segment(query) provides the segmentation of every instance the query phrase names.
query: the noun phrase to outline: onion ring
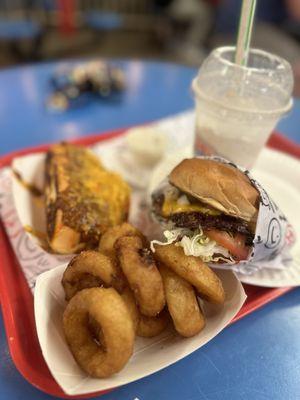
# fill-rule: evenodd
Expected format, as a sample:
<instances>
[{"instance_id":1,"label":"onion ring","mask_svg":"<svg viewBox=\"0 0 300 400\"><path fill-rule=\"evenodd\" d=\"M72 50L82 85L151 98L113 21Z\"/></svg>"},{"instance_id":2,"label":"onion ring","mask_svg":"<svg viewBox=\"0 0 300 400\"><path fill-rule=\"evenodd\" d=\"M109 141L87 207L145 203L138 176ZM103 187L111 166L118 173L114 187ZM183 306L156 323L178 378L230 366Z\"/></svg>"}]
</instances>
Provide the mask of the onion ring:
<instances>
[{"instance_id":1,"label":"onion ring","mask_svg":"<svg viewBox=\"0 0 300 400\"><path fill-rule=\"evenodd\" d=\"M141 314L140 313L140 317L137 329L136 334L141 337L150 338L158 335L165 330L165 329L170 321L170 318L168 313L166 309L164 309L155 317L148 317Z\"/></svg>"},{"instance_id":2,"label":"onion ring","mask_svg":"<svg viewBox=\"0 0 300 400\"><path fill-rule=\"evenodd\" d=\"M205 325L205 320L196 297L195 291L192 285L176 274L170 269L162 265L160 265L159 269L161 273L163 280L166 298L167 306L177 332L184 337L190 337L195 335L203 329Z\"/></svg>"},{"instance_id":3,"label":"onion ring","mask_svg":"<svg viewBox=\"0 0 300 400\"><path fill-rule=\"evenodd\" d=\"M146 243L146 239L142 233L136 228L130 224L126 222L120 225L112 227L106 230L101 237L99 244L98 250L104 254L110 257L115 258L115 252L114 245L118 239L124 236L138 236Z\"/></svg>"},{"instance_id":4,"label":"onion ring","mask_svg":"<svg viewBox=\"0 0 300 400\"><path fill-rule=\"evenodd\" d=\"M63 274L62 283L65 293L66 301L70 300L77 292L85 288L107 286L112 286L118 291L122 291L126 284L125 278L119 267L108 257L96 251L89 250L82 252L71 260Z\"/></svg>"},{"instance_id":5,"label":"onion ring","mask_svg":"<svg viewBox=\"0 0 300 400\"><path fill-rule=\"evenodd\" d=\"M141 337L145 337L150 338L158 335L165 329L169 322L170 318L166 309L163 309L157 316L153 317L148 317L141 314L136 304L134 296L132 291L128 286L121 295L127 306L130 314L132 318L136 334Z\"/></svg>"},{"instance_id":6,"label":"onion ring","mask_svg":"<svg viewBox=\"0 0 300 400\"><path fill-rule=\"evenodd\" d=\"M124 291L121 293L121 297L122 297L128 309L128 310L133 322L135 332L136 332L139 325L140 315L138 308L135 301L135 298L132 291L129 287L126 287Z\"/></svg>"},{"instance_id":7,"label":"onion ring","mask_svg":"<svg viewBox=\"0 0 300 400\"><path fill-rule=\"evenodd\" d=\"M115 245L116 250L120 265L134 294L137 303L142 314L152 317L157 315L163 308L165 304L165 299L162 279L158 270L151 252L148 248L143 248L142 240L136 236L129 237L125 236L118 239Z\"/></svg>"},{"instance_id":8,"label":"onion ring","mask_svg":"<svg viewBox=\"0 0 300 400\"><path fill-rule=\"evenodd\" d=\"M154 254L157 260L172 270L181 277L194 286L195 286L201 297L210 302L216 304L223 304L225 300L225 293L221 282L217 275L204 263L202 262L200 258L192 256L186 256L182 248L173 244L163 246L155 245L155 252Z\"/></svg>"},{"instance_id":9,"label":"onion ring","mask_svg":"<svg viewBox=\"0 0 300 400\"><path fill-rule=\"evenodd\" d=\"M126 305L119 294L112 288L90 288L78 292L69 302L64 312L63 319L63 326L67 342L72 353L75 359L83 370L93 377L102 378L108 377L122 369L128 361L133 352L134 339L135 337L133 324ZM99 333L94 327L93 332L90 331L88 321L90 317L94 321L92 325L99 324ZM97 342L94 338L95 330L98 335Z\"/></svg>"}]
</instances>

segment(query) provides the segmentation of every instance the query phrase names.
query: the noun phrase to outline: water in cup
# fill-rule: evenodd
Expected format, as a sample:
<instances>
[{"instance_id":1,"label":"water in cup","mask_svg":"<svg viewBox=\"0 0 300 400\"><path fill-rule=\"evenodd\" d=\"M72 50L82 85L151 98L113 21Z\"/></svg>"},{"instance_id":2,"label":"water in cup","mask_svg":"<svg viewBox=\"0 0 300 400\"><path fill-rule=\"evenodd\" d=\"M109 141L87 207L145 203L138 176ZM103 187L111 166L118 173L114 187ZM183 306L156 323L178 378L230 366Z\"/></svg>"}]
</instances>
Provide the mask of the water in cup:
<instances>
[{"instance_id":1,"label":"water in cup","mask_svg":"<svg viewBox=\"0 0 300 400\"><path fill-rule=\"evenodd\" d=\"M233 61L235 51L233 47L225 47L213 51L200 69L199 73L193 82L193 88L196 100L196 120L195 153L218 154L248 169L252 167L260 151L280 118L290 110L292 104L291 95L293 85L293 78L290 66L285 60L271 54L256 49L250 50L249 63L247 67L237 65Z\"/></svg>"}]
</instances>

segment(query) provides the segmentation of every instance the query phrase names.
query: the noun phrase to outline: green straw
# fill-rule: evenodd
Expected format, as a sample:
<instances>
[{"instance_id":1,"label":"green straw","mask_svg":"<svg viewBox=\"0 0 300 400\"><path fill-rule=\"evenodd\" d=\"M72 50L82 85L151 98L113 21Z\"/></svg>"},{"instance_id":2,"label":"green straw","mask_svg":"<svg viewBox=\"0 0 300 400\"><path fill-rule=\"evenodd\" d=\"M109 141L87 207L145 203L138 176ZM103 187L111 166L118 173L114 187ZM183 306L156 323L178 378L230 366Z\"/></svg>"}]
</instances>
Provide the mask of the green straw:
<instances>
[{"instance_id":1,"label":"green straw","mask_svg":"<svg viewBox=\"0 0 300 400\"><path fill-rule=\"evenodd\" d=\"M248 57L252 32L256 5L256 0L243 0L239 25L236 52L235 58L235 62L240 65L246 66L248 61Z\"/></svg>"}]
</instances>

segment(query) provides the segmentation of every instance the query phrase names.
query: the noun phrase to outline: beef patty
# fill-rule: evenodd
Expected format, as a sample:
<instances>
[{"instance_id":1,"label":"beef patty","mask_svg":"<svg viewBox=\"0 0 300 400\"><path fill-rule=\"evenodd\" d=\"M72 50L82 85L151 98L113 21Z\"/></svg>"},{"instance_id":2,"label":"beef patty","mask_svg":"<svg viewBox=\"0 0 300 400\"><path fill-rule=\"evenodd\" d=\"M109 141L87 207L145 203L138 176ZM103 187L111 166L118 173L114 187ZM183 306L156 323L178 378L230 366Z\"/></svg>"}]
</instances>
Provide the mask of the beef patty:
<instances>
[{"instance_id":1,"label":"beef patty","mask_svg":"<svg viewBox=\"0 0 300 400\"><path fill-rule=\"evenodd\" d=\"M240 233L246 236L246 245L252 245L253 240L254 236L250 231L247 222L237 218L223 214L215 216L206 214L200 212L194 211L189 212L180 212L172 214L168 219L168 220L172 221L175 226L179 228L197 229L200 225L203 230L216 229L236 233ZM161 215L161 210L164 200L164 194L160 194L153 197L153 211L159 215Z\"/></svg>"}]
</instances>

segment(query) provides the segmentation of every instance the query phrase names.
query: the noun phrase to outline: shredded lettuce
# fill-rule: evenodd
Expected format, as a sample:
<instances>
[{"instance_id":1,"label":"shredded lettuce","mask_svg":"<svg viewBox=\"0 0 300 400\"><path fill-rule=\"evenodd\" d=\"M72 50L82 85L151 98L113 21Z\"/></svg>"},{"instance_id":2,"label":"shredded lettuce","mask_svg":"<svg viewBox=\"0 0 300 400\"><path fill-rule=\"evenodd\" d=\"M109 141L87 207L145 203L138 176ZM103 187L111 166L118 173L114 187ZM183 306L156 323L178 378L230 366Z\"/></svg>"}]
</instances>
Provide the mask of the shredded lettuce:
<instances>
[{"instance_id":1,"label":"shredded lettuce","mask_svg":"<svg viewBox=\"0 0 300 400\"><path fill-rule=\"evenodd\" d=\"M162 233L166 239L164 242L156 240L151 241L151 250L155 252L154 244L167 245L176 242L176 245L182 247L186 256L194 256L199 257L205 262L214 262L223 261L227 263L233 263L234 261L228 250L218 245L215 241L210 239L204 234L202 229L200 228L193 230L182 228L174 229L170 230L166 230Z\"/></svg>"},{"instance_id":2,"label":"shredded lettuce","mask_svg":"<svg viewBox=\"0 0 300 400\"><path fill-rule=\"evenodd\" d=\"M151 247L152 252L155 252L154 244L162 245L166 245L174 243L177 239L177 238L183 234L184 229L180 228L177 229L167 230L166 229L163 233L163 234L166 239L166 241L152 240L150 244L150 249Z\"/></svg>"},{"instance_id":3,"label":"shredded lettuce","mask_svg":"<svg viewBox=\"0 0 300 400\"><path fill-rule=\"evenodd\" d=\"M175 187L168 184L164 189L163 191L165 199L169 200L169 201L173 200L177 200L179 196L179 190Z\"/></svg>"}]
</instances>

